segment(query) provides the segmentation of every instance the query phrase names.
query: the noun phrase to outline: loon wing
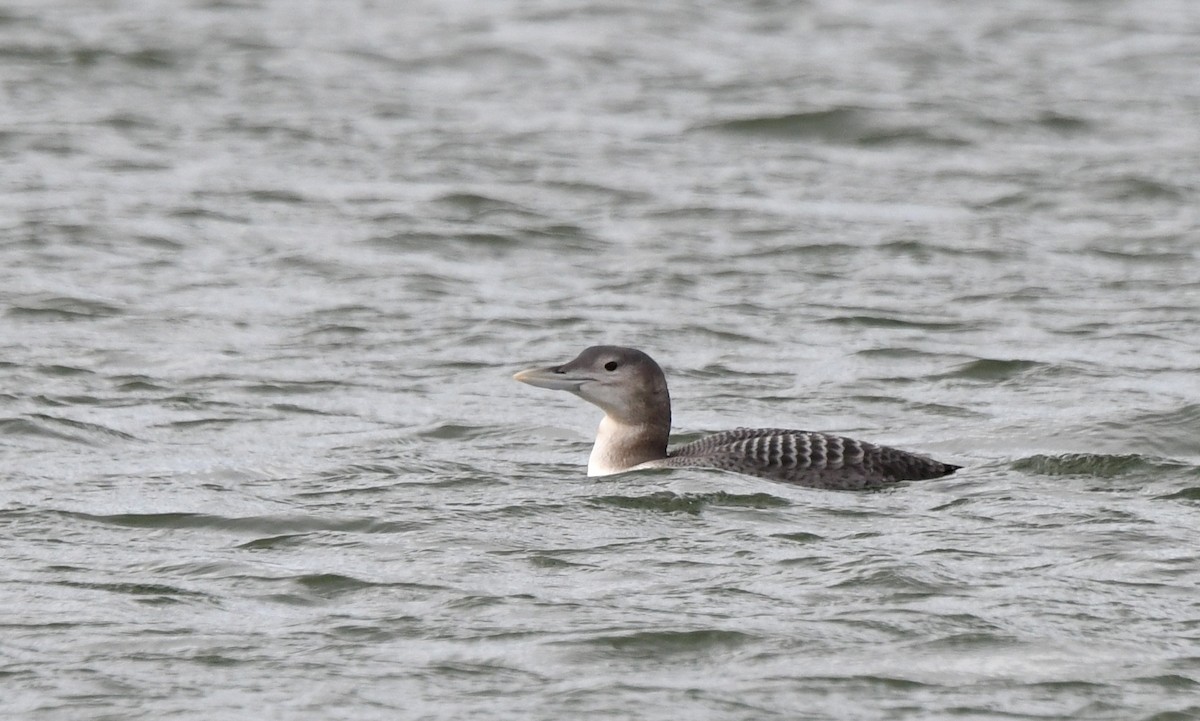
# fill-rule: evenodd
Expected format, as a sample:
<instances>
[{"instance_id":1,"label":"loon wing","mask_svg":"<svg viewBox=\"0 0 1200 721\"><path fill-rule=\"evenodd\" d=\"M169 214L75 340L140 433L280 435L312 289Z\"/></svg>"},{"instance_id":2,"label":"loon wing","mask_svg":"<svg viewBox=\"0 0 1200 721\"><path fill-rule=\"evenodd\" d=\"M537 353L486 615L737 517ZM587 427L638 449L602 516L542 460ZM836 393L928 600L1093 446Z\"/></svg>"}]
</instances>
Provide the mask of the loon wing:
<instances>
[{"instance_id":1,"label":"loon wing","mask_svg":"<svg viewBox=\"0 0 1200 721\"><path fill-rule=\"evenodd\" d=\"M662 467L706 467L732 471L808 487L844 490L868 489L903 480L919 480L940 477L954 472L959 466L942 463L924 456L839 436L807 431L774 428L758 429L740 428L714 434L673 449L666 458L653 464Z\"/></svg>"}]
</instances>

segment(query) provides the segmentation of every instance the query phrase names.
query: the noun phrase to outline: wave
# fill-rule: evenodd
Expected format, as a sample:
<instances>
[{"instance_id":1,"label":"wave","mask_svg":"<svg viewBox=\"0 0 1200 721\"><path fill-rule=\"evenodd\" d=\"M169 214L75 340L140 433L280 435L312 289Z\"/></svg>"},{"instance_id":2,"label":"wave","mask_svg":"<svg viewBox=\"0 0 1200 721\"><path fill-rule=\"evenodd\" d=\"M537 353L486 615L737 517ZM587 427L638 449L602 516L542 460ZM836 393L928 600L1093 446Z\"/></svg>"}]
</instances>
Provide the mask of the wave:
<instances>
[{"instance_id":1,"label":"wave","mask_svg":"<svg viewBox=\"0 0 1200 721\"><path fill-rule=\"evenodd\" d=\"M1020 459L1010 464L1013 470L1049 476L1085 476L1111 478L1126 476L1186 471L1197 472L1197 467L1177 461L1139 454L1110 454L1071 453L1059 455L1049 455L1039 454Z\"/></svg>"},{"instance_id":2,"label":"wave","mask_svg":"<svg viewBox=\"0 0 1200 721\"><path fill-rule=\"evenodd\" d=\"M698 127L697 130L782 139L808 140L869 146L898 144L958 147L971 144L968 140L918 126L898 124L885 120L883 114L864 108L839 107L830 109L730 119Z\"/></svg>"},{"instance_id":3,"label":"wave","mask_svg":"<svg viewBox=\"0 0 1200 721\"><path fill-rule=\"evenodd\" d=\"M640 496L611 495L594 497L588 500L594 504L629 509L657 511L661 512L698 514L709 506L754 508L761 509L783 507L791 505L788 500L765 493L745 494L734 494L723 492L700 494L680 494L664 491Z\"/></svg>"}]
</instances>

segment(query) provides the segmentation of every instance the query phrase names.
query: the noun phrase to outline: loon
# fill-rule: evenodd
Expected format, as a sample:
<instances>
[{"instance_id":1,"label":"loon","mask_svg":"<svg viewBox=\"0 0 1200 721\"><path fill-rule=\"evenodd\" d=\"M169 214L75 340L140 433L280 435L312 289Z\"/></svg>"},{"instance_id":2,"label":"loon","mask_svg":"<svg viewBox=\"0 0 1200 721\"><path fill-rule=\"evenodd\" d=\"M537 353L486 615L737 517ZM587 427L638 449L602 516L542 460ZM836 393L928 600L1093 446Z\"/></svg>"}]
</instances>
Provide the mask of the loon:
<instances>
[{"instance_id":1,"label":"loon","mask_svg":"<svg viewBox=\"0 0 1200 721\"><path fill-rule=\"evenodd\" d=\"M573 360L563 365L522 370L513 379L541 388L571 392L605 411L588 464L588 476L603 476L635 470L658 468L695 467L720 469L808 487L837 490L865 490L900 481L930 479L948 475L962 467L943 463L922 455L824 433L776 428L740 428L711 435L667 451L671 420L671 405L664 371L649 355L637 349L614 346L589 346Z\"/></svg>"}]
</instances>

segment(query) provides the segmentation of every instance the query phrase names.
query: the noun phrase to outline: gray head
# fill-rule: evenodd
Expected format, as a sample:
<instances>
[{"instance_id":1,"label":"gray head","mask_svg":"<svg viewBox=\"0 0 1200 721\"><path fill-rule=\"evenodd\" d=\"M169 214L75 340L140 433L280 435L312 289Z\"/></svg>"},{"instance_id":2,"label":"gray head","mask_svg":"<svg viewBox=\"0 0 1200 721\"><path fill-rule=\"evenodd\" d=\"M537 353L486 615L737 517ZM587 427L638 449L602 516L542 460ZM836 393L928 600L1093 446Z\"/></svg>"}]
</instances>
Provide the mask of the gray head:
<instances>
[{"instance_id":1,"label":"gray head","mask_svg":"<svg viewBox=\"0 0 1200 721\"><path fill-rule=\"evenodd\" d=\"M630 425L670 425L670 400L664 373L655 361L640 350L616 346L594 346L588 348L566 364L544 368L529 369L516 374L514 379L534 386L570 392L603 409L607 415L620 423Z\"/></svg>"}]
</instances>

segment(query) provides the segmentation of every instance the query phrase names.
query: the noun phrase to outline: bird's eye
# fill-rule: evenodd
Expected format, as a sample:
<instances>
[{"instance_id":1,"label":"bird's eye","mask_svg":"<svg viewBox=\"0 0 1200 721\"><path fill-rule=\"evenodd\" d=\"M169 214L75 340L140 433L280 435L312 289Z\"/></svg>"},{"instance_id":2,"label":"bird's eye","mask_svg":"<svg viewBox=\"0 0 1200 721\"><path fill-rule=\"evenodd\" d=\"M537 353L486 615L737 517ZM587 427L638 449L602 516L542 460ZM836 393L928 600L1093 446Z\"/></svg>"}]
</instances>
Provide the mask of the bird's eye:
<instances>
[{"instance_id":1,"label":"bird's eye","mask_svg":"<svg viewBox=\"0 0 1200 721\"><path fill-rule=\"evenodd\" d=\"M610 372L615 371L618 367L618 363L615 361L608 361L604 366L605 370Z\"/></svg>"}]
</instances>

